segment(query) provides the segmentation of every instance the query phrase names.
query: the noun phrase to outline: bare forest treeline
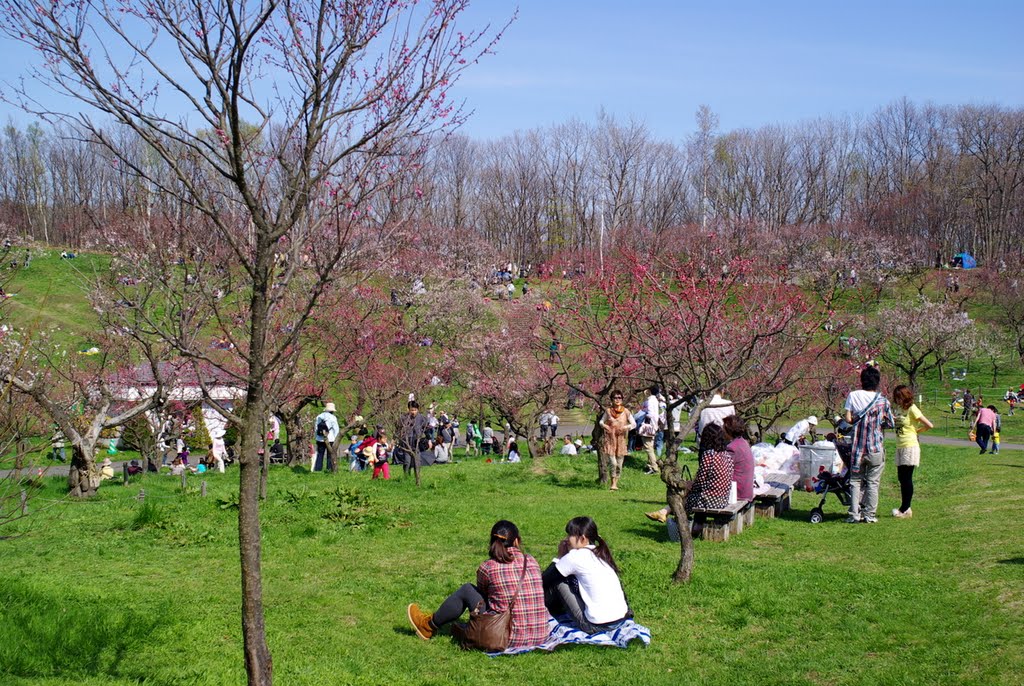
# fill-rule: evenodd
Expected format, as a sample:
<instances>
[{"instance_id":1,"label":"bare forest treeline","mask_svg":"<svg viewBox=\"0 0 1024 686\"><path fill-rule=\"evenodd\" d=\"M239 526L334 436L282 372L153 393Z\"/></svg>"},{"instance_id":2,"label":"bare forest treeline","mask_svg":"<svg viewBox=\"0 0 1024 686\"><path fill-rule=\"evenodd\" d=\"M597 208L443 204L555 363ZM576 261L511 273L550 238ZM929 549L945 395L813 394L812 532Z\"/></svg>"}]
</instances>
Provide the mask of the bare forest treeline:
<instances>
[{"instance_id":1,"label":"bare forest treeline","mask_svg":"<svg viewBox=\"0 0 1024 686\"><path fill-rule=\"evenodd\" d=\"M715 114L704 106L698 111L696 132L680 144L655 139L643 124L599 114L595 123L574 121L483 142L459 134L432 142L410 183L415 185L409 202L375 209L382 219L414 219L429 230L492 247L504 258L527 262L619 242L656 250L678 242L682 226L793 236L793 226L835 227L868 226L876 237L898 241L924 260L962 250L972 251L983 260L1020 256L1024 199L1024 109L987 105L940 106L915 104L904 98L860 120L832 117L788 125L720 132ZM17 127L9 123L0 138L0 219L9 234L57 245L101 247L113 226L159 215L166 221L187 214L187 208L175 208L72 128ZM160 164L140 143L136 163L141 166ZM111 130L108 135L130 137L130 133Z\"/></svg>"}]
</instances>

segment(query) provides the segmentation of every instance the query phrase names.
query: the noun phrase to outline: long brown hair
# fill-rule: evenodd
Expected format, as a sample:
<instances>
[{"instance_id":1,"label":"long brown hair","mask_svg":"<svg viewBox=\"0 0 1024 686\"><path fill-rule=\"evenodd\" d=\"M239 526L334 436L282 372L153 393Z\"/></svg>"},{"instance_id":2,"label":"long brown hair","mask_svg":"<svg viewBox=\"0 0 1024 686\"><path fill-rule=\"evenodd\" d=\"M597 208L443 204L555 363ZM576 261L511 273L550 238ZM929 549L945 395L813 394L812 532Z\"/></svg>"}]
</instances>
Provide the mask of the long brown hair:
<instances>
[{"instance_id":1,"label":"long brown hair","mask_svg":"<svg viewBox=\"0 0 1024 686\"><path fill-rule=\"evenodd\" d=\"M898 385L893 392L893 398L897 405L905 412L914 404L914 396L912 390L906 385Z\"/></svg>"},{"instance_id":2,"label":"long brown hair","mask_svg":"<svg viewBox=\"0 0 1024 686\"><path fill-rule=\"evenodd\" d=\"M490 537L489 558L500 563L508 563L513 561L514 557L512 550L519 543L520 535L517 525L507 520L500 520L492 526Z\"/></svg>"},{"instance_id":3,"label":"long brown hair","mask_svg":"<svg viewBox=\"0 0 1024 686\"><path fill-rule=\"evenodd\" d=\"M607 543L599 535L596 523L591 517L582 516L571 519L565 526L566 535L578 537L585 536L595 547L593 552L596 556L607 564L618 574L619 572Z\"/></svg>"}]
</instances>

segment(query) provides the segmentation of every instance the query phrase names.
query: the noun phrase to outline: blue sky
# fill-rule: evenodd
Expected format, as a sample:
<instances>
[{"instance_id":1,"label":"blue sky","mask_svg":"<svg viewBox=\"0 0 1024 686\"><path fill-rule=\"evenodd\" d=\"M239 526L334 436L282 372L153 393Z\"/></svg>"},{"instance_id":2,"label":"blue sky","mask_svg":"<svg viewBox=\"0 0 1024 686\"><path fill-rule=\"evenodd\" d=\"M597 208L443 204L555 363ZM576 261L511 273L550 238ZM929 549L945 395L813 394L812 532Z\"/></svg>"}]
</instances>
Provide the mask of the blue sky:
<instances>
[{"instance_id":1,"label":"blue sky","mask_svg":"<svg viewBox=\"0 0 1024 686\"><path fill-rule=\"evenodd\" d=\"M694 130L694 111L705 102L720 116L720 130L795 122L824 115L864 114L901 97L940 104L989 103L1024 107L1024 0L888 0L753 1L635 0L631 3L602 0L520 0L518 17L493 54L465 74L454 93L475 112L463 131L474 138L495 138L521 130L564 122L573 117L593 122L601 108L621 119L634 118L644 122L659 139L681 140ZM476 0L465 17L469 25L503 22L518 5L504 0ZM1 37L0 82L10 82L22 70L30 53ZM25 117L0 103L0 120L25 121Z\"/></svg>"},{"instance_id":2,"label":"blue sky","mask_svg":"<svg viewBox=\"0 0 1024 686\"><path fill-rule=\"evenodd\" d=\"M521 0L518 20L509 28L497 52L465 76L458 89L475 113L464 132L479 138L497 137L522 129L564 122L572 117L593 122L600 107L617 117L641 119L661 139L680 140L695 130L694 111L705 102L719 115L721 130L800 121L828 114L866 114L904 95L914 101L942 104L996 103L1008 106L1024 106L1024 1L993 0L935 1L749 1L636 0L632 3L597 0ZM513 3L477 2L471 17L500 14Z\"/></svg>"}]
</instances>

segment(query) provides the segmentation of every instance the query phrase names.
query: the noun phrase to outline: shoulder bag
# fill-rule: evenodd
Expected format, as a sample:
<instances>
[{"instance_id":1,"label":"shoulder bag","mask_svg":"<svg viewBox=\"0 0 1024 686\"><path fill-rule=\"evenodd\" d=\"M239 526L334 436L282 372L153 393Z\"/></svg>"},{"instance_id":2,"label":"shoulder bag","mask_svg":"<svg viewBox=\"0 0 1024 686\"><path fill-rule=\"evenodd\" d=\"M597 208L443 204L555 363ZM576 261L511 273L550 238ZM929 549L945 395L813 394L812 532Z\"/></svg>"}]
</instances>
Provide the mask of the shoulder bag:
<instances>
[{"instance_id":1,"label":"shoulder bag","mask_svg":"<svg viewBox=\"0 0 1024 686\"><path fill-rule=\"evenodd\" d=\"M469 621L464 631L463 646L467 648L474 648L490 652L501 652L507 649L510 643L512 610L519 594L527 566L527 555L523 553L524 561L517 588L505 611L492 613L484 612L479 607L472 610Z\"/></svg>"},{"instance_id":2,"label":"shoulder bag","mask_svg":"<svg viewBox=\"0 0 1024 686\"><path fill-rule=\"evenodd\" d=\"M638 428L637 431L640 436L644 438L652 438L657 434L657 430L654 424L648 416Z\"/></svg>"}]
</instances>

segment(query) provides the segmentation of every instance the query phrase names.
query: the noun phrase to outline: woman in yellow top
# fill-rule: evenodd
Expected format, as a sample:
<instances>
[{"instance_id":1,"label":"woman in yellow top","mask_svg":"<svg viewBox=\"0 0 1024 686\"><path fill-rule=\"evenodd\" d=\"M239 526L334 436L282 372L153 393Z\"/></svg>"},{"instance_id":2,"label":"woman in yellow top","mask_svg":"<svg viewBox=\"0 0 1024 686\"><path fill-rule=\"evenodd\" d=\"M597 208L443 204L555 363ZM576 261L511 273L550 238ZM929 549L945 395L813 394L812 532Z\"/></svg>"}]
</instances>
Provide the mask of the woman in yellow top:
<instances>
[{"instance_id":1,"label":"woman in yellow top","mask_svg":"<svg viewBox=\"0 0 1024 686\"><path fill-rule=\"evenodd\" d=\"M913 492L913 472L920 462L920 447L917 434L933 428L933 424L926 418L914 402L914 394L908 386L900 385L893 390L893 399L896 407L895 420L895 430L897 435L896 458L898 480L900 485L902 502L900 507L892 510L892 515L897 518L908 518L912 516L911 503Z\"/></svg>"}]
</instances>

